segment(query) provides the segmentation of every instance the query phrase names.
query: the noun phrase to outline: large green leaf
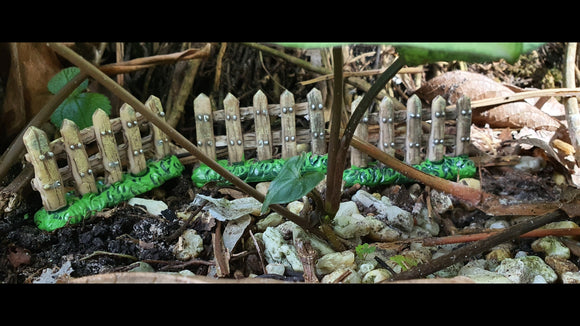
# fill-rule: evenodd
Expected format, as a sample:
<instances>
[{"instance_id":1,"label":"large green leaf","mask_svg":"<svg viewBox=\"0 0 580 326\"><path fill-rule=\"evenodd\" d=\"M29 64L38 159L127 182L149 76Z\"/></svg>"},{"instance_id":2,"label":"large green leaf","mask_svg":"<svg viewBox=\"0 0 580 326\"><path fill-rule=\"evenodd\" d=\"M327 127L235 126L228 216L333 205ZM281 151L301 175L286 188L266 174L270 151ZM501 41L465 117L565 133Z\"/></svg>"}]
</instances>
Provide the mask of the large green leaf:
<instances>
[{"instance_id":1,"label":"large green leaf","mask_svg":"<svg viewBox=\"0 0 580 326\"><path fill-rule=\"evenodd\" d=\"M64 100L51 116L51 122L60 128L64 119L68 119L74 121L77 126L82 129L92 126L92 116L95 111L100 108L108 114L111 112L111 105L108 98L102 94L94 93L81 93L74 96L70 96Z\"/></svg>"},{"instance_id":2,"label":"large green leaf","mask_svg":"<svg viewBox=\"0 0 580 326\"><path fill-rule=\"evenodd\" d=\"M80 69L77 67L70 67L63 69L53 76L49 82L47 86L49 91L53 94L57 94L62 88L80 72ZM88 88L88 79L86 79L71 93L71 97L84 91Z\"/></svg>"},{"instance_id":3,"label":"large green leaf","mask_svg":"<svg viewBox=\"0 0 580 326\"><path fill-rule=\"evenodd\" d=\"M109 99L104 95L97 93L90 93L84 92L88 87L88 80L85 80L63 101L51 116L51 122L59 128L62 126L62 123L65 118L74 121L77 126L81 129L92 126L92 116L95 111L100 108L108 114L111 112L111 105ZM50 92L55 94L80 72L79 68L75 67L70 67L62 70L51 78L47 86Z\"/></svg>"},{"instance_id":4,"label":"large green leaf","mask_svg":"<svg viewBox=\"0 0 580 326\"><path fill-rule=\"evenodd\" d=\"M438 61L452 61L454 60L472 62L485 62L503 59L510 63L513 63L518 60L519 56L539 47L544 43L511 43L507 42L499 43L490 43L486 42L474 43L461 42L459 43L393 43L401 57L411 66Z\"/></svg>"},{"instance_id":5,"label":"large green leaf","mask_svg":"<svg viewBox=\"0 0 580 326\"><path fill-rule=\"evenodd\" d=\"M410 66L439 61L450 61L457 60L471 62L485 62L503 59L510 63L516 62L519 56L539 47L545 43L505 42L402 42L396 42L392 43L384 42L377 42L373 43L360 43L363 44L389 44L395 46L399 54L405 61ZM306 48L320 48L347 45L353 45L357 43L279 43L280 45L293 47Z\"/></svg>"},{"instance_id":6,"label":"large green leaf","mask_svg":"<svg viewBox=\"0 0 580 326\"><path fill-rule=\"evenodd\" d=\"M304 154L290 158L284 165L275 179L271 183L262 206L261 214L265 213L268 207L273 204L287 203L301 198L307 194L324 179L325 174L320 172L309 172L302 174L300 169L303 167L306 158Z\"/></svg>"}]
</instances>

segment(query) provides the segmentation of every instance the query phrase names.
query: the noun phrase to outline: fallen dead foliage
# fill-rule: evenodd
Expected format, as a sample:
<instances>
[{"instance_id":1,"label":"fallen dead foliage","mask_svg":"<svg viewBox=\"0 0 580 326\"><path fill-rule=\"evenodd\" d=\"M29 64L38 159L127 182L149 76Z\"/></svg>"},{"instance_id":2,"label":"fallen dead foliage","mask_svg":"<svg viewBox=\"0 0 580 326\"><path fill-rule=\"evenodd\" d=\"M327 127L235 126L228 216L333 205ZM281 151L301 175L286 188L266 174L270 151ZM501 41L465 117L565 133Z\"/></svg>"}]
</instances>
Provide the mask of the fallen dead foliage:
<instances>
[{"instance_id":1,"label":"fallen dead foliage","mask_svg":"<svg viewBox=\"0 0 580 326\"><path fill-rule=\"evenodd\" d=\"M500 97L507 97L515 94L513 89L497 82L490 78L480 74L466 71L454 70L443 74L428 81L415 92L422 99L429 101L439 95L446 97L449 103L456 103L457 99L464 95L470 97L471 101ZM553 131L566 129L561 122L535 106L525 101L519 101L500 105L486 109L474 109L472 120L475 124L481 125L488 124L492 127L503 128L501 127L518 128L526 127Z\"/></svg>"}]
</instances>

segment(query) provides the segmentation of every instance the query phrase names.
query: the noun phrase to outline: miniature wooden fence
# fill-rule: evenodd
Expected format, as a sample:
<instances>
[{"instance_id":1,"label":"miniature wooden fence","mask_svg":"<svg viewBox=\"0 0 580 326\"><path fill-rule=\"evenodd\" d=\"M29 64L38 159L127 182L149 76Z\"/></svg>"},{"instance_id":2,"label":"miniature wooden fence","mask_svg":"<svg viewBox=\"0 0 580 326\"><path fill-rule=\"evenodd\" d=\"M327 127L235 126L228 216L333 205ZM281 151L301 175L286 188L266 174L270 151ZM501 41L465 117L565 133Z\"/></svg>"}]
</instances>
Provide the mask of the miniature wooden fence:
<instances>
[{"instance_id":1,"label":"miniature wooden fence","mask_svg":"<svg viewBox=\"0 0 580 326\"><path fill-rule=\"evenodd\" d=\"M168 140L165 134L155 126L150 124L150 134L142 138L140 128L145 122L143 117L127 104L123 104L120 109L120 118L110 119L103 110L99 109L92 116L93 126L80 131L73 121L65 119L61 128L61 137L49 143L45 132L35 127L30 127L22 137L27 150L26 158L34 167L35 176L32 180L32 187L41 194L44 208L48 211L57 210L67 205L65 197L66 193L65 184L72 179L77 192L81 195L91 192L96 194L97 190L95 175L104 172L105 184L112 184L122 179L122 167L127 165L127 171L133 174L138 175L146 170L146 156L158 159L164 158L171 153ZM156 96L150 96L145 105L163 118L164 114L160 101ZM87 149L96 141L98 152L89 156ZM58 163L66 158L67 165L59 168ZM118 146L119 134L122 134L123 143Z\"/></svg>"},{"instance_id":2,"label":"miniature wooden fence","mask_svg":"<svg viewBox=\"0 0 580 326\"><path fill-rule=\"evenodd\" d=\"M327 150L326 141L323 100L320 92L315 87L307 95L307 102L295 103L293 94L286 90L280 97L280 105L268 104L264 92L258 91L253 98L253 106L240 109L238 101L230 92L223 101L224 110L212 110L209 98L204 94L200 94L194 101L194 109L196 126L197 146L207 155L216 159L216 148L227 147L229 163L244 161L244 151L255 149L258 161L272 158L274 146L281 146L281 158L287 158L297 155L297 144L310 144L312 153L325 154ZM379 111L365 115L356 130L355 135L372 143L376 143L379 149L391 155L398 149L404 151L406 164L417 164L426 159L438 162L444 155L455 156L467 154L467 145L470 141L471 107L469 98L464 97L459 100L455 109L447 109L445 100L439 96L433 100L431 108L423 109L418 96L412 95L407 102L407 110L395 110L391 99L386 97L379 103ZM366 168L369 158L352 147L351 152L351 165ZM242 133L241 122L254 119L255 132ZM306 129L295 128L297 116L308 117L310 127ZM214 135L214 123L225 123L226 135ZM395 124L406 122L406 136L396 136ZM271 119L280 117L280 130L271 130ZM355 109L362 97L358 97L351 105L351 113Z\"/></svg>"},{"instance_id":3,"label":"miniature wooden fence","mask_svg":"<svg viewBox=\"0 0 580 326\"><path fill-rule=\"evenodd\" d=\"M43 131L31 126L22 137L28 152L24 157L34 165L35 176L32 180L32 187L41 194L44 208L48 211L55 211L67 205L65 183L72 183L80 195L97 192L95 175L104 173L105 184L112 184L122 179L122 167L126 166L128 172L138 175L146 169L146 155L159 159L171 154L170 144L164 133L150 123L150 133L142 138L140 127L147 122L128 105L124 104L120 109L120 117L112 120L100 109L93 114L93 126L80 131L74 122L65 119L61 129L62 137L50 142ZM321 155L327 152L323 100L320 92L315 88L307 95L307 102L295 103L293 94L286 90L280 97L280 105L268 104L264 93L260 90L254 95L252 107L240 108L238 100L230 93L225 97L223 110L212 110L209 98L202 93L194 100L197 146L209 157L216 158L216 147L227 147L230 163L244 161L244 151L255 149L258 161L273 158L274 147L280 146L282 159L298 155L298 144L310 144L310 151ZM365 115L355 132L358 137L377 144L378 148L393 156L397 148L405 152L405 161L410 164L419 164L424 158L434 161L440 160L444 155L455 156L465 154L470 140L471 111L469 98L460 98L454 110L446 108L444 99L440 96L434 99L430 109L422 109L420 100L414 95L407 101L407 110L395 110L392 101L386 97L380 102L379 111ZM351 157L351 166L367 167L368 157L352 148ZM159 99L153 95L144 104L163 118L164 113ZM242 121L254 119L255 132L242 133ZM214 123L225 123L226 135L214 135ZM395 124L406 122L406 136L396 136ZM307 118L310 128L296 128L297 116ZM280 117L280 130L272 130L271 117ZM86 149L92 143L97 143L98 151L90 156ZM424 135L423 128L430 119L430 132ZM352 112L357 107L361 97L352 102ZM451 123L446 128L446 121L455 119L457 123ZM59 168L58 162L66 160L67 164ZM445 134L454 127L455 132ZM119 144L121 133L123 144ZM446 152L446 147L454 149Z\"/></svg>"}]
</instances>

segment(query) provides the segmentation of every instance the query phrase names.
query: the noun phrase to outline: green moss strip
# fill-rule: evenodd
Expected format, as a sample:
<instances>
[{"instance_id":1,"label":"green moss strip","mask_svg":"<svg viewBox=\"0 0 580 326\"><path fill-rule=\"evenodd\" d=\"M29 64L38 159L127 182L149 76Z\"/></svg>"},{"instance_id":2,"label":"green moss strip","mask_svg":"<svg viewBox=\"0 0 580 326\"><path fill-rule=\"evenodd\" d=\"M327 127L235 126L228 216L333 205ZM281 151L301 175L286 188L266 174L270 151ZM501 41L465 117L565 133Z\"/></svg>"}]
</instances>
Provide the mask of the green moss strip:
<instances>
[{"instance_id":1,"label":"green moss strip","mask_svg":"<svg viewBox=\"0 0 580 326\"><path fill-rule=\"evenodd\" d=\"M38 228L47 231L52 231L62 227L68 224L75 224L80 222L84 219L105 208L114 206L122 202L151 190L161 185L166 181L180 175L183 171L184 167L176 156L173 155L161 160L149 162L147 171L143 175L135 176L129 173L125 173L122 180L108 187L100 187L98 194L94 193L89 193L79 198L75 196L67 196L68 206L54 212L48 212L43 208L36 212L34 216L34 220Z\"/></svg>"}]
</instances>

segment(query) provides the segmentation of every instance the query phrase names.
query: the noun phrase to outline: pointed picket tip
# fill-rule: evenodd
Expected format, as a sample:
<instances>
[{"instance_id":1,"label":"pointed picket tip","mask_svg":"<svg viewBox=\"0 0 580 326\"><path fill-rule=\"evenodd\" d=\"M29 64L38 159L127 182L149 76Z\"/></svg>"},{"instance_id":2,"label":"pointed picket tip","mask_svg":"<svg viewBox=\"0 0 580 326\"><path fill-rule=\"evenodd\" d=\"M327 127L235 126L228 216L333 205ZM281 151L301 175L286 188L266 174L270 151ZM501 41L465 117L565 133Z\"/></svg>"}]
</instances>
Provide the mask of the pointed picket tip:
<instances>
[{"instance_id":1,"label":"pointed picket tip","mask_svg":"<svg viewBox=\"0 0 580 326\"><path fill-rule=\"evenodd\" d=\"M205 100L209 101L209 97L205 94L204 93L200 93L194 100L194 103L201 101L205 101Z\"/></svg>"},{"instance_id":2,"label":"pointed picket tip","mask_svg":"<svg viewBox=\"0 0 580 326\"><path fill-rule=\"evenodd\" d=\"M316 88L314 88L306 95L309 96L321 96L321 92Z\"/></svg>"},{"instance_id":3,"label":"pointed picket tip","mask_svg":"<svg viewBox=\"0 0 580 326\"><path fill-rule=\"evenodd\" d=\"M34 149L43 153L49 150L48 142L46 139L46 134L43 130L38 128L34 126L32 126L27 129L23 135L23 141L26 146L30 145L30 149Z\"/></svg>"},{"instance_id":4,"label":"pointed picket tip","mask_svg":"<svg viewBox=\"0 0 580 326\"><path fill-rule=\"evenodd\" d=\"M157 103L158 101L160 104L160 99L154 95L150 95L146 101L146 103L149 102L153 102Z\"/></svg>"},{"instance_id":5,"label":"pointed picket tip","mask_svg":"<svg viewBox=\"0 0 580 326\"><path fill-rule=\"evenodd\" d=\"M257 106L266 106L267 104L267 98L265 94L260 90L258 90L253 97L253 105L255 110Z\"/></svg>"},{"instance_id":6,"label":"pointed picket tip","mask_svg":"<svg viewBox=\"0 0 580 326\"><path fill-rule=\"evenodd\" d=\"M101 118L105 117L109 118L108 117L107 113L103 110L99 108L93 113L92 117L93 121L94 122L96 118L98 118L103 119Z\"/></svg>"},{"instance_id":7,"label":"pointed picket tip","mask_svg":"<svg viewBox=\"0 0 580 326\"><path fill-rule=\"evenodd\" d=\"M238 99L232 94L228 92L228 93L223 101L224 105L229 104L230 104L234 105L239 103Z\"/></svg>"},{"instance_id":8,"label":"pointed picket tip","mask_svg":"<svg viewBox=\"0 0 580 326\"><path fill-rule=\"evenodd\" d=\"M289 96L293 97L293 94L287 89L285 89L283 93L282 92L281 97L289 97Z\"/></svg>"},{"instance_id":9,"label":"pointed picket tip","mask_svg":"<svg viewBox=\"0 0 580 326\"><path fill-rule=\"evenodd\" d=\"M62 123L61 130L66 129L73 129L79 130L78 125L73 121L65 118Z\"/></svg>"},{"instance_id":10,"label":"pointed picket tip","mask_svg":"<svg viewBox=\"0 0 580 326\"><path fill-rule=\"evenodd\" d=\"M266 101L267 103L267 98L265 94L262 90L258 90L255 94L253 98L253 102L255 103L259 101Z\"/></svg>"},{"instance_id":11,"label":"pointed picket tip","mask_svg":"<svg viewBox=\"0 0 580 326\"><path fill-rule=\"evenodd\" d=\"M444 97L440 95L437 95L432 101L432 107L433 105L433 104L440 105L446 106L446 101Z\"/></svg>"}]
</instances>

